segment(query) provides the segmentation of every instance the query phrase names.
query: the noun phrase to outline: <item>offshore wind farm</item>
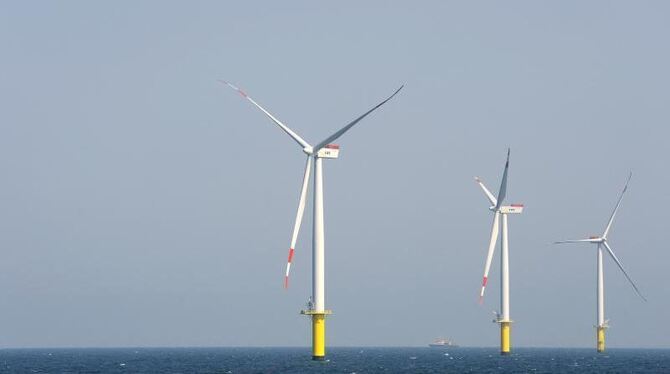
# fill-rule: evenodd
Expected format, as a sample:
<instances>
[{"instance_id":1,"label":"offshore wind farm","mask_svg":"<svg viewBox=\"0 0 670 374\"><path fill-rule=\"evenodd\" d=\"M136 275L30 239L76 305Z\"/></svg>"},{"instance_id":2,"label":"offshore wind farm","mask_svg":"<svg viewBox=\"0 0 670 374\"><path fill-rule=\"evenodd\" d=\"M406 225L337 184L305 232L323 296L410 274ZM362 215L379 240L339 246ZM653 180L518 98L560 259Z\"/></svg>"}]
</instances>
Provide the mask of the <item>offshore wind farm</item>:
<instances>
[{"instance_id":1,"label":"offshore wind farm","mask_svg":"<svg viewBox=\"0 0 670 374\"><path fill-rule=\"evenodd\" d=\"M663 2L565 2L457 3L430 1L420 3L350 2L173 3L150 0L135 4L75 2L7 2L0 4L0 103L0 201L0 321L0 372L220 372L224 373L387 372L629 372L670 373L670 344L665 326L670 302L670 288L663 279L670 256L664 237L669 223L664 207L670 204L667 146L670 50L665 49L670 5Z\"/></svg>"}]
</instances>

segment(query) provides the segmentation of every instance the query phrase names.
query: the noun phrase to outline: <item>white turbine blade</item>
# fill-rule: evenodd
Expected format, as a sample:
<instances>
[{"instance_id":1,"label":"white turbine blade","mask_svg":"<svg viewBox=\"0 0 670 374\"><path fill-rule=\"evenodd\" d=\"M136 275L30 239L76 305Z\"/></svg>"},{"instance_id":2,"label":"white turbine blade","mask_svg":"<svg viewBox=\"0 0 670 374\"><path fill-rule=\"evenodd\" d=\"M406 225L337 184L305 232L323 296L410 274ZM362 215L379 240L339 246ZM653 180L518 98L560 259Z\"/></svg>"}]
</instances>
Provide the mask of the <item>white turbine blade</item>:
<instances>
[{"instance_id":1,"label":"white turbine blade","mask_svg":"<svg viewBox=\"0 0 670 374\"><path fill-rule=\"evenodd\" d=\"M475 180L481 188L486 195L492 206L494 206L498 203L496 199L493 195L487 188L479 177L475 177Z\"/></svg>"},{"instance_id":2,"label":"white turbine blade","mask_svg":"<svg viewBox=\"0 0 670 374\"><path fill-rule=\"evenodd\" d=\"M348 124L344 127L333 134L318 144L314 148L313 152L315 153L328 144L329 144L338 138L346 132L352 127L369 114L383 105L396 95L404 86L403 84L401 87L396 90L393 94L383 101L378 104L374 107Z\"/></svg>"},{"instance_id":3,"label":"white turbine blade","mask_svg":"<svg viewBox=\"0 0 670 374\"><path fill-rule=\"evenodd\" d=\"M641 293L635 284L629 276L625 270L623 266L616 256L611 248L605 240L603 243L605 247L608 251L611 256L616 263L624 274L636 292L644 301L648 301L646 299Z\"/></svg>"},{"instance_id":4,"label":"white turbine blade","mask_svg":"<svg viewBox=\"0 0 670 374\"><path fill-rule=\"evenodd\" d=\"M311 163L312 157L308 155L303 180L295 222L290 245L284 283L284 287L288 289L288 284L290 269L298 236L305 207L306 198L311 168Z\"/></svg>"},{"instance_id":5,"label":"white turbine blade","mask_svg":"<svg viewBox=\"0 0 670 374\"><path fill-rule=\"evenodd\" d=\"M629 175L625 185L619 197L618 201L614 210L609 220L605 230L603 234L603 238L606 238L613 222L615 216L619 207L624 194L626 192L628 184L632 176L632 171Z\"/></svg>"},{"instance_id":6,"label":"white turbine blade","mask_svg":"<svg viewBox=\"0 0 670 374\"><path fill-rule=\"evenodd\" d=\"M280 121L271 114L250 97L246 93L236 86L226 81L220 80L218 81L227 85L238 92L240 95L248 100L259 109L263 112L276 124L300 145L304 148L311 147L308 143L293 131Z\"/></svg>"},{"instance_id":7,"label":"white turbine blade","mask_svg":"<svg viewBox=\"0 0 670 374\"><path fill-rule=\"evenodd\" d=\"M502 205L504 200L506 196L507 183L507 179L509 164L510 149L508 148L507 158L501 183L501 184L497 199L497 203L495 207L497 211Z\"/></svg>"},{"instance_id":8,"label":"white turbine blade","mask_svg":"<svg viewBox=\"0 0 670 374\"><path fill-rule=\"evenodd\" d=\"M569 240L557 241L552 244L578 243L593 243L598 241L598 239L571 239Z\"/></svg>"},{"instance_id":9,"label":"white turbine blade","mask_svg":"<svg viewBox=\"0 0 670 374\"><path fill-rule=\"evenodd\" d=\"M496 211L494 214L494 218L492 228L490 242L487 255L484 272L481 290L479 299L480 303L482 302L488 278L488 275L493 257L499 232L499 223L500 213Z\"/></svg>"}]
</instances>

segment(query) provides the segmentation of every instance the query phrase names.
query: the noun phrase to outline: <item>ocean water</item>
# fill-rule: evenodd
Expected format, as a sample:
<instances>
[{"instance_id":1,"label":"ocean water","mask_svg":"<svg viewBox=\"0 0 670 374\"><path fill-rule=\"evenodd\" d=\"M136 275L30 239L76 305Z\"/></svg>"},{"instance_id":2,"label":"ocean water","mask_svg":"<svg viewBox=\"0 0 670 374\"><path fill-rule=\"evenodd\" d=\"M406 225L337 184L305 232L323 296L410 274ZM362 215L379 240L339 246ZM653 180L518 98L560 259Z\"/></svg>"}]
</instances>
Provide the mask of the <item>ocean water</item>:
<instances>
[{"instance_id":1,"label":"ocean water","mask_svg":"<svg viewBox=\"0 0 670 374\"><path fill-rule=\"evenodd\" d=\"M169 348L65 349L10 349L0 350L0 372L5 373L342 373L587 373L670 373L670 350L636 349L612 349L604 354L598 354L592 349L553 349L517 348L511 356L500 357L496 348L454 348L446 350L430 348L335 348L329 348L327 361L319 362L311 361L309 348Z\"/></svg>"}]
</instances>

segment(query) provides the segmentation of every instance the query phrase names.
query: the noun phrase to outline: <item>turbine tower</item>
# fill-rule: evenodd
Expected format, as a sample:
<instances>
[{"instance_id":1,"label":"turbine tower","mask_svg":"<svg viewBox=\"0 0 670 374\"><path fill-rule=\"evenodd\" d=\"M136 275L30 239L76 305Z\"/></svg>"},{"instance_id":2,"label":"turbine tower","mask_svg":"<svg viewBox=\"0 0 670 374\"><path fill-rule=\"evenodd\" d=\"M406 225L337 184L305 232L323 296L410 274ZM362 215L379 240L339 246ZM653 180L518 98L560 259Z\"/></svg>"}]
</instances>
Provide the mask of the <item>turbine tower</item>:
<instances>
[{"instance_id":1,"label":"turbine tower","mask_svg":"<svg viewBox=\"0 0 670 374\"><path fill-rule=\"evenodd\" d=\"M494 213L490 242L487 255L479 300L480 304L482 303L485 289L488 279L488 275L495 250L496 243L499 235L499 227L502 216L501 265L501 287L500 312L495 312L497 318L492 322L500 324L501 334L501 355L510 355L510 329L512 321L510 318L509 301L509 256L508 227L507 216L510 214L521 214L524 208L523 204L519 204L503 205L506 194L510 151L508 148L507 158L501 183L497 198L490 192L479 177L474 178L478 184L482 188L491 205L488 209Z\"/></svg>"},{"instance_id":2,"label":"turbine tower","mask_svg":"<svg viewBox=\"0 0 670 374\"><path fill-rule=\"evenodd\" d=\"M609 245L607 238L614 219L622 200L623 196L627 189L632 173L630 173L623 189L620 195L614 210L611 215L603 234L599 236L592 236L587 239L568 240L555 242L554 244L577 243L590 243L596 245L597 253L597 302L596 319L597 323L596 327L597 335L597 352L604 352L605 348L605 331L609 326L604 314L604 286L603 263L603 249L604 247L618 266L639 296L645 301L646 300L625 270L623 266Z\"/></svg>"},{"instance_id":3,"label":"turbine tower","mask_svg":"<svg viewBox=\"0 0 670 374\"><path fill-rule=\"evenodd\" d=\"M298 144L306 155L306 162L297 212L289 249L287 266L284 281L284 287L288 288L289 274L305 206L305 202L313 163L314 175L314 185L312 263L312 297L307 310L302 310L300 314L309 315L312 319L312 360L325 360L325 316L333 313L325 308L325 260L324 255L325 249L324 226L323 189L323 159L336 159L339 155L339 145L331 144L365 117L395 96L404 86L400 87L389 97L316 145L311 145L262 107L242 90L228 82L220 81L238 92L243 97L249 101L266 115Z\"/></svg>"}]
</instances>

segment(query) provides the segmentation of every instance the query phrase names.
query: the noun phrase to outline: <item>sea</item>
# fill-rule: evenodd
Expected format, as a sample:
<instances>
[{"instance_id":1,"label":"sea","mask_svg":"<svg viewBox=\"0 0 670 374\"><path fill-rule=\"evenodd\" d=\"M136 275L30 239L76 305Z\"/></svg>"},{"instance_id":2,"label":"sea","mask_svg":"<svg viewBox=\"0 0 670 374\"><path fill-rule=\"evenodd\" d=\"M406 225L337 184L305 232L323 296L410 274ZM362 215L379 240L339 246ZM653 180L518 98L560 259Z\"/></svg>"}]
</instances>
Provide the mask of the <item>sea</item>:
<instances>
[{"instance_id":1,"label":"sea","mask_svg":"<svg viewBox=\"0 0 670 374\"><path fill-rule=\"evenodd\" d=\"M309 348L98 348L76 349L0 349L0 373L344 373L574 373L670 373L670 349L609 349L606 353L598 354L592 349L518 348L509 356L500 356L496 348L371 348L333 347L328 350L326 362L312 361Z\"/></svg>"}]
</instances>

